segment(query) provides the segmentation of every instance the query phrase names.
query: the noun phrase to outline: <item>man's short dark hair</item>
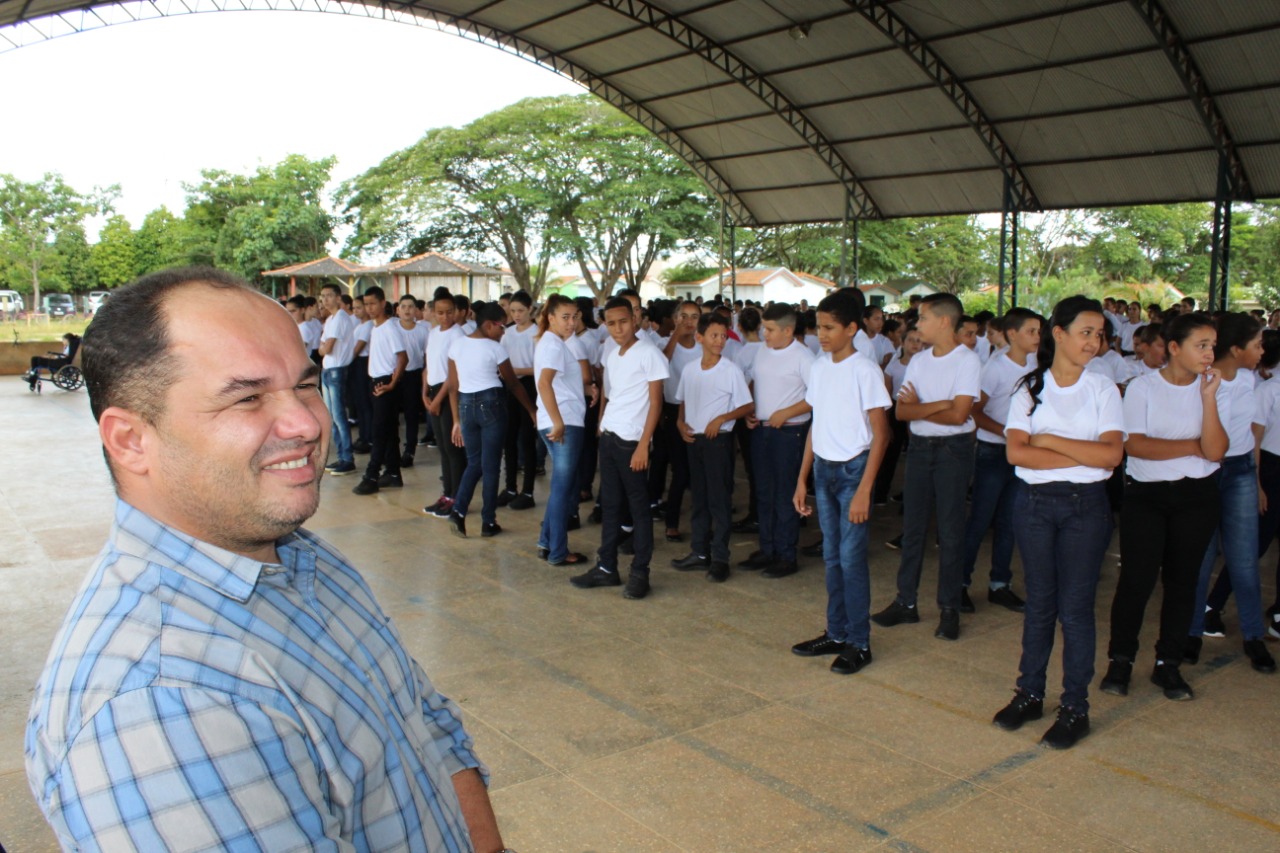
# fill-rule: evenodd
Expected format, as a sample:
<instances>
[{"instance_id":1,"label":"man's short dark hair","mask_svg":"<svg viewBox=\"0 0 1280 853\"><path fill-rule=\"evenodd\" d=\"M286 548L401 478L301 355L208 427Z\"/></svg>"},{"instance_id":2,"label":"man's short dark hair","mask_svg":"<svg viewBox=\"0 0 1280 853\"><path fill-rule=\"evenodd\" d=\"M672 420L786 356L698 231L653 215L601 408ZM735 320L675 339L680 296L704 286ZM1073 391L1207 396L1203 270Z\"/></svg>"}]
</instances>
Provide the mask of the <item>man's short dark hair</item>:
<instances>
[{"instance_id":1,"label":"man's short dark hair","mask_svg":"<svg viewBox=\"0 0 1280 853\"><path fill-rule=\"evenodd\" d=\"M781 326L785 327L789 326L795 328L797 315L796 310L790 304L779 302L775 302L765 309L763 316L764 321L771 321Z\"/></svg>"},{"instance_id":2,"label":"man's short dark hair","mask_svg":"<svg viewBox=\"0 0 1280 853\"><path fill-rule=\"evenodd\" d=\"M363 295L365 297L373 297L377 299L385 300L385 291L379 286L374 285L367 288Z\"/></svg>"},{"instance_id":3,"label":"man's short dark hair","mask_svg":"<svg viewBox=\"0 0 1280 853\"><path fill-rule=\"evenodd\" d=\"M922 308L927 305L930 312L950 318L953 329L958 331L961 325L961 319L964 315L963 306L959 298L952 294L944 293L934 293L923 297L920 303Z\"/></svg>"},{"instance_id":4,"label":"man's short dark hair","mask_svg":"<svg viewBox=\"0 0 1280 853\"><path fill-rule=\"evenodd\" d=\"M721 325L728 329L728 320L716 310L708 313L701 316L697 325L697 333L704 336L711 325Z\"/></svg>"},{"instance_id":5,"label":"man's short dark hair","mask_svg":"<svg viewBox=\"0 0 1280 853\"><path fill-rule=\"evenodd\" d=\"M504 325L507 319L506 313L500 303L496 302L490 302L488 303L476 303L476 321L478 325L482 325L486 322L495 322Z\"/></svg>"},{"instance_id":6,"label":"man's short dark hair","mask_svg":"<svg viewBox=\"0 0 1280 853\"><path fill-rule=\"evenodd\" d=\"M341 296L342 294L342 288L337 284L332 282L328 282L321 286L321 292L331 291Z\"/></svg>"},{"instance_id":7,"label":"man's short dark hair","mask_svg":"<svg viewBox=\"0 0 1280 853\"><path fill-rule=\"evenodd\" d=\"M620 295L609 298L603 309L605 313L609 310L620 308L625 308L630 312L633 308L632 303L623 296Z\"/></svg>"},{"instance_id":8,"label":"man's short dark hair","mask_svg":"<svg viewBox=\"0 0 1280 853\"><path fill-rule=\"evenodd\" d=\"M827 313L833 317L843 326L854 324L861 328L863 320L863 305L850 289L840 289L823 298L817 306L815 313Z\"/></svg>"},{"instance_id":9,"label":"man's short dark hair","mask_svg":"<svg viewBox=\"0 0 1280 853\"><path fill-rule=\"evenodd\" d=\"M182 287L199 283L220 289L242 288L257 293L247 282L231 274L206 265L165 270L145 276L124 287L118 288L95 314L85 333L81 349L82 367L92 412L96 421L106 409L116 407L136 413L148 423L156 423L164 411L165 389L173 380L177 366L171 349L165 303L169 296Z\"/></svg>"},{"instance_id":10,"label":"man's short dark hair","mask_svg":"<svg viewBox=\"0 0 1280 853\"><path fill-rule=\"evenodd\" d=\"M302 295L295 295L288 298L285 302L286 306L294 306L301 309L305 309L307 305L306 297Z\"/></svg>"},{"instance_id":11,"label":"man's short dark hair","mask_svg":"<svg viewBox=\"0 0 1280 853\"><path fill-rule=\"evenodd\" d=\"M343 305L348 307L353 305L353 298L349 295L343 292L340 296L340 300Z\"/></svg>"},{"instance_id":12,"label":"man's short dark hair","mask_svg":"<svg viewBox=\"0 0 1280 853\"><path fill-rule=\"evenodd\" d=\"M411 294L405 293L407 294L402 295L398 300L399 303L404 303L407 299L411 304L416 304L416 298Z\"/></svg>"}]
</instances>

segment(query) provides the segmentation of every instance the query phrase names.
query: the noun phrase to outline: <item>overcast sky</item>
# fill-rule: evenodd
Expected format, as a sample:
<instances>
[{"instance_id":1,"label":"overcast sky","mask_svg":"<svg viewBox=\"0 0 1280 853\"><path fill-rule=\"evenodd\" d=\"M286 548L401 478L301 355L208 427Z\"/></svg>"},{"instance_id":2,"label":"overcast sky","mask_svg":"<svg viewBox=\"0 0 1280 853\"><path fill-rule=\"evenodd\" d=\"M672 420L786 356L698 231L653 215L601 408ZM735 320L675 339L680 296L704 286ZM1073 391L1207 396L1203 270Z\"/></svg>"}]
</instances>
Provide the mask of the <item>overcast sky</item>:
<instances>
[{"instance_id":1,"label":"overcast sky","mask_svg":"<svg viewBox=\"0 0 1280 853\"><path fill-rule=\"evenodd\" d=\"M428 29L334 14L259 11L192 15L110 27L0 53L0 79L6 80L4 133L0 133L0 171L32 182L48 171L59 172L78 191L119 183L123 193L116 207L137 228L146 212L164 204L176 213L184 208L182 181L197 182L202 167L245 172L297 152L312 158L337 155L336 181L358 174L434 127L460 125L522 98L584 91L574 83L502 51Z\"/></svg>"}]
</instances>

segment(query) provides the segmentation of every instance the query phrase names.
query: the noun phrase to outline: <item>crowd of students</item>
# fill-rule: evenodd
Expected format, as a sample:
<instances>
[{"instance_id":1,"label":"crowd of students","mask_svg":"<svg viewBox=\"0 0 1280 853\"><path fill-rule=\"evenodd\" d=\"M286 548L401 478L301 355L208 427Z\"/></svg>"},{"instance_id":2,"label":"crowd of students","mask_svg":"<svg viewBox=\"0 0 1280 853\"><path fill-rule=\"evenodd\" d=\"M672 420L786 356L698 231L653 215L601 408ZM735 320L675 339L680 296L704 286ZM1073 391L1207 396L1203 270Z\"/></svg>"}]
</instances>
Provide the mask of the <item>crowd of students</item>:
<instances>
[{"instance_id":1,"label":"crowd of students","mask_svg":"<svg viewBox=\"0 0 1280 853\"><path fill-rule=\"evenodd\" d=\"M797 573L802 553L822 557L828 598L824 633L791 648L800 657L835 656L831 671L852 675L871 663L871 625L886 629L920 621L919 589L932 523L938 548L936 637L958 640L962 615L976 612L970 590L983 542L992 535L986 601L1023 614L1022 652L1014 698L993 720L1008 731L1043 716L1048 662L1061 624L1063 684L1056 720L1041 742L1067 749L1089 731L1088 688L1095 674L1097 586L1118 514L1121 566L1111 607L1104 692L1127 695L1147 607L1160 581L1161 596L1150 680L1171 700L1193 697L1181 667L1199 662L1203 636L1225 636L1223 610L1234 591L1244 652L1257 672L1276 671L1263 638L1280 636L1280 600L1264 611L1258 562L1280 529L1280 338L1257 313L1198 313L1189 299L1171 309L1075 296L1059 302L1048 319L1024 308L969 317L952 294L928 295L892 318L853 288L837 290L810 307L657 299L644 308L637 293L625 289L605 302L554 295L538 306L523 291L485 304L438 289L429 303L404 295L392 309L376 286L354 302L331 284L318 300L292 296L287 303L306 345L322 365L322 386L333 421L334 475L356 472L353 453L369 453L356 495L404 486L401 474L423 444L439 449L441 496L424 509L464 538L475 489L482 483L480 536L499 535L497 508L533 509L535 476L549 466L550 481L535 553L548 564L581 568L569 581L577 588L620 587L631 600L649 594L656 521L669 542L681 542L684 493L690 492L689 553L671 564L719 583L731 578L730 533L758 536L758 547L736 567L774 580ZM868 518L893 498L902 504L896 595L872 613ZM582 526L578 507L595 500L590 519L601 525L595 556L571 550L568 533ZM748 480L746 515L732 519L736 466ZM800 548L800 526L816 514L821 539ZM1021 556L1025 599L1014 590L1014 546ZM891 498L900 462L902 492ZM631 557L624 581L619 555Z\"/></svg>"}]
</instances>

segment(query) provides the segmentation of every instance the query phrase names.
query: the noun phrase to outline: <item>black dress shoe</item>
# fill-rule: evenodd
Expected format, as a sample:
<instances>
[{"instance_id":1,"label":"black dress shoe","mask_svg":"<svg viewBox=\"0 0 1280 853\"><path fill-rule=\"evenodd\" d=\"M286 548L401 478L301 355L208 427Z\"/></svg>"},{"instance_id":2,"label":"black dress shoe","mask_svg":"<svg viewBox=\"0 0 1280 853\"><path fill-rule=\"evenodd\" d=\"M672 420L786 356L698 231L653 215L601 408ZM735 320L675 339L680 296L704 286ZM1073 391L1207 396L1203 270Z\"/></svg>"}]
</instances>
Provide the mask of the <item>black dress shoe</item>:
<instances>
[{"instance_id":1,"label":"black dress shoe","mask_svg":"<svg viewBox=\"0 0 1280 853\"><path fill-rule=\"evenodd\" d=\"M960 627L959 612L952 608L943 608L941 611L939 624L935 632L935 637L948 640L958 640L960 633Z\"/></svg>"},{"instance_id":2,"label":"black dress shoe","mask_svg":"<svg viewBox=\"0 0 1280 853\"><path fill-rule=\"evenodd\" d=\"M453 534L463 538L467 537L465 522L465 517L459 514L455 511L451 511L448 520L450 525L450 529Z\"/></svg>"},{"instance_id":3,"label":"black dress shoe","mask_svg":"<svg viewBox=\"0 0 1280 853\"><path fill-rule=\"evenodd\" d=\"M671 560L671 564L676 570L683 571L706 570L710 568L710 558L691 553L684 557Z\"/></svg>"},{"instance_id":4,"label":"black dress shoe","mask_svg":"<svg viewBox=\"0 0 1280 853\"><path fill-rule=\"evenodd\" d=\"M798 565L796 561L778 560L770 567L761 572L761 577L769 579L776 579L786 577L794 574L798 572Z\"/></svg>"},{"instance_id":5,"label":"black dress shoe","mask_svg":"<svg viewBox=\"0 0 1280 853\"><path fill-rule=\"evenodd\" d=\"M871 620L876 624L882 627L891 627L901 624L911 624L918 623L920 619L917 607L904 605L896 600L883 610L871 616Z\"/></svg>"},{"instance_id":6,"label":"black dress shoe","mask_svg":"<svg viewBox=\"0 0 1280 853\"><path fill-rule=\"evenodd\" d=\"M353 453L364 454L369 454L372 449L371 445L365 441L355 441L352 446Z\"/></svg>"},{"instance_id":7,"label":"black dress shoe","mask_svg":"<svg viewBox=\"0 0 1280 853\"><path fill-rule=\"evenodd\" d=\"M1269 653L1265 645L1265 641L1261 639L1246 640L1243 645L1244 652L1250 659L1252 668L1258 672L1266 674L1277 672L1276 662Z\"/></svg>"},{"instance_id":8,"label":"black dress shoe","mask_svg":"<svg viewBox=\"0 0 1280 853\"><path fill-rule=\"evenodd\" d=\"M380 489L394 488L399 488L403 487L403 481L400 473L388 473L382 475L377 482Z\"/></svg>"},{"instance_id":9,"label":"black dress shoe","mask_svg":"<svg viewBox=\"0 0 1280 853\"><path fill-rule=\"evenodd\" d=\"M410 468L414 466L414 455L407 452L402 454L400 462L402 468Z\"/></svg>"},{"instance_id":10,"label":"black dress shoe","mask_svg":"<svg viewBox=\"0 0 1280 853\"><path fill-rule=\"evenodd\" d=\"M989 589L987 598L989 602L1006 608L1011 611L1021 613L1025 611L1025 603L1018 595L1013 592L1011 588L1007 586L995 589Z\"/></svg>"},{"instance_id":11,"label":"black dress shoe","mask_svg":"<svg viewBox=\"0 0 1280 853\"><path fill-rule=\"evenodd\" d=\"M872 656L869 648L865 649L849 648L835 659L829 669L835 673L845 675L857 673L872 661Z\"/></svg>"},{"instance_id":12,"label":"black dress shoe","mask_svg":"<svg viewBox=\"0 0 1280 853\"><path fill-rule=\"evenodd\" d=\"M1152 683L1161 688L1166 698L1175 701L1184 701L1191 700L1194 695L1191 688L1182 677L1177 664L1159 663L1154 668L1151 678Z\"/></svg>"},{"instance_id":13,"label":"black dress shoe","mask_svg":"<svg viewBox=\"0 0 1280 853\"><path fill-rule=\"evenodd\" d=\"M517 495L516 491L510 490L503 490L498 496L496 500L496 505L499 507L507 507Z\"/></svg>"},{"instance_id":14,"label":"black dress shoe","mask_svg":"<svg viewBox=\"0 0 1280 853\"><path fill-rule=\"evenodd\" d=\"M1043 715L1043 700L1035 698L1019 689L1009 704L995 715L993 722L997 727L1007 731L1014 731L1021 727L1024 722L1041 719Z\"/></svg>"},{"instance_id":15,"label":"black dress shoe","mask_svg":"<svg viewBox=\"0 0 1280 853\"><path fill-rule=\"evenodd\" d=\"M501 526L496 522L492 523L482 523L481 534L483 538L490 538L499 535L502 531Z\"/></svg>"},{"instance_id":16,"label":"black dress shoe","mask_svg":"<svg viewBox=\"0 0 1280 853\"><path fill-rule=\"evenodd\" d=\"M639 600L645 598L649 593L651 589L647 575L641 575L633 573L629 577L623 592L623 597L632 600Z\"/></svg>"},{"instance_id":17,"label":"black dress shoe","mask_svg":"<svg viewBox=\"0 0 1280 853\"><path fill-rule=\"evenodd\" d=\"M1183 664L1194 665L1198 664L1203 644L1203 638L1195 636L1188 636L1183 646L1182 659Z\"/></svg>"},{"instance_id":18,"label":"black dress shoe","mask_svg":"<svg viewBox=\"0 0 1280 853\"><path fill-rule=\"evenodd\" d=\"M1105 693L1120 696L1127 696L1132 673L1132 662L1124 659L1112 658L1109 663L1108 669L1100 683L1100 690Z\"/></svg>"},{"instance_id":19,"label":"black dress shoe","mask_svg":"<svg viewBox=\"0 0 1280 853\"><path fill-rule=\"evenodd\" d=\"M574 531L580 529L582 525L579 515L576 512L569 517L566 526L566 531Z\"/></svg>"},{"instance_id":20,"label":"black dress shoe","mask_svg":"<svg viewBox=\"0 0 1280 853\"><path fill-rule=\"evenodd\" d=\"M727 562L717 561L712 561L706 575L707 580L718 583L722 583L728 579L730 575L730 568Z\"/></svg>"},{"instance_id":21,"label":"black dress shoe","mask_svg":"<svg viewBox=\"0 0 1280 853\"><path fill-rule=\"evenodd\" d=\"M968 593L968 589L962 587L960 598L960 612L968 614L975 613L975 607Z\"/></svg>"},{"instance_id":22,"label":"black dress shoe","mask_svg":"<svg viewBox=\"0 0 1280 853\"><path fill-rule=\"evenodd\" d=\"M365 477L352 489L353 493L357 495L369 495L379 492L379 484L377 480L372 479Z\"/></svg>"},{"instance_id":23,"label":"black dress shoe","mask_svg":"<svg viewBox=\"0 0 1280 853\"><path fill-rule=\"evenodd\" d=\"M596 505L588 515L588 521L593 524L600 524L602 521L602 506Z\"/></svg>"},{"instance_id":24,"label":"black dress shoe","mask_svg":"<svg viewBox=\"0 0 1280 853\"><path fill-rule=\"evenodd\" d=\"M757 550L752 552L748 558L739 562L738 567L749 570L759 570L771 567L775 561L773 555L767 554L761 550Z\"/></svg>"},{"instance_id":25,"label":"black dress shoe","mask_svg":"<svg viewBox=\"0 0 1280 853\"><path fill-rule=\"evenodd\" d=\"M1068 708L1060 707L1054 724L1041 739L1041 744L1054 749L1069 749L1088 734L1090 726L1087 714L1078 713Z\"/></svg>"},{"instance_id":26,"label":"black dress shoe","mask_svg":"<svg viewBox=\"0 0 1280 853\"><path fill-rule=\"evenodd\" d=\"M888 540L884 543L886 547L892 550L900 550L902 546L903 535L899 534L898 536Z\"/></svg>"},{"instance_id":27,"label":"black dress shoe","mask_svg":"<svg viewBox=\"0 0 1280 853\"><path fill-rule=\"evenodd\" d=\"M821 656L831 654L840 655L849 649L847 644L833 640L825 631L820 637L798 643L791 647L792 654L805 657Z\"/></svg>"},{"instance_id":28,"label":"black dress shoe","mask_svg":"<svg viewBox=\"0 0 1280 853\"><path fill-rule=\"evenodd\" d=\"M801 552L804 556L815 557L823 557L823 538L819 538L817 541L801 548Z\"/></svg>"},{"instance_id":29,"label":"black dress shoe","mask_svg":"<svg viewBox=\"0 0 1280 853\"><path fill-rule=\"evenodd\" d=\"M759 532L759 526L757 520L753 517L749 516L731 525L731 531L735 533L748 534L754 534Z\"/></svg>"},{"instance_id":30,"label":"black dress shoe","mask_svg":"<svg viewBox=\"0 0 1280 853\"><path fill-rule=\"evenodd\" d=\"M510 501L509 508L513 510L522 510L532 508L536 505L534 499L531 495L523 494L519 494Z\"/></svg>"},{"instance_id":31,"label":"black dress shoe","mask_svg":"<svg viewBox=\"0 0 1280 853\"><path fill-rule=\"evenodd\" d=\"M537 550L537 558L542 561L547 561L549 557L550 552L548 548L539 547Z\"/></svg>"},{"instance_id":32,"label":"black dress shoe","mask_svg":"<svg viewBox=\"0 0 1280 853\"><path fill-rule=\"evenodd\" d=\"M595 566L583 574L571 577L569 582L576 587L584 589L609 586L619 586L623 583L617 572L608 571L598 566Z\"/></svg>"}]
</instances>

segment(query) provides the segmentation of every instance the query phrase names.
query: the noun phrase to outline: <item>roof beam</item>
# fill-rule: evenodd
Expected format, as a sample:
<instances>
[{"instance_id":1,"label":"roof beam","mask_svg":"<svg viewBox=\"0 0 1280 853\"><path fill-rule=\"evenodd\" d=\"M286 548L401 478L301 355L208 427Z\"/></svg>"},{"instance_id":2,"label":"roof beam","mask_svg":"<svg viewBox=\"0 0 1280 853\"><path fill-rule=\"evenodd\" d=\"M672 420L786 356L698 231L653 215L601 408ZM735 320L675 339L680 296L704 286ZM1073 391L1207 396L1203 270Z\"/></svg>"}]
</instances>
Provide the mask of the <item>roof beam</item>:
<instances>
[{"instance_id":1,"label":"roof beam","mask_svg":"<svg viewBox=\"0 0 1280 853\"><path fill-rule=\"evenodd\" d=\"M1141 15L1178 76L1226 167L1230 184L1229 193L1232 197L1247 200L1252 198L1251 185L1226 122L1218 108L1215 97L1183 38L1158 0L1131 0L1132 6Z\"/></svg>"},{"instance_id":2,"label":"roof beam","mask_svg":"<svg viewBox=\"0 0 1280 853\"><path fill-rule=\"evenodd\" d=\"M766 75L756 70L707 35L688 24L680 16L655 7L644 0L594 0L599 4L659 32L716 67L766 104L795 131L836 176L850 197L857 218L881 218L880 210L863 186L852 168L818 128L779 90L771 83Z\"/></svg>"},{"instance_id":3,"label":"roof beam","mask_svg":"<svg viewBox=\"0 0 1280 853\"><path fill-rule=\"evenodd\" d=\"M1039 210L1041 206L1034 191L1008 146L986 114L964 84L927 42L881 0L845 0L871 24L913 59L920 68L929 76L940 91L948 97L965 118L994 158L1009 181L1012 192L1019 208L1025 210Z\"/></svg>"}]
</instances>

